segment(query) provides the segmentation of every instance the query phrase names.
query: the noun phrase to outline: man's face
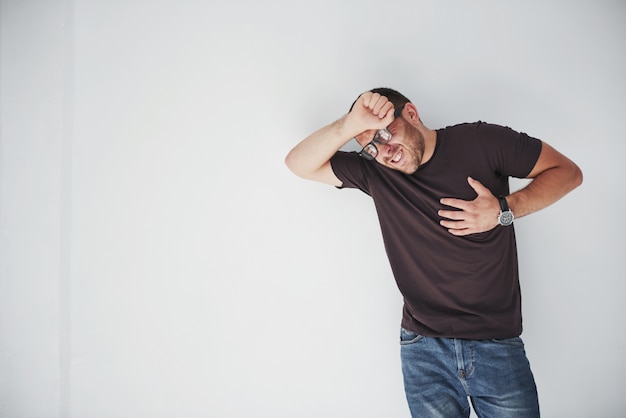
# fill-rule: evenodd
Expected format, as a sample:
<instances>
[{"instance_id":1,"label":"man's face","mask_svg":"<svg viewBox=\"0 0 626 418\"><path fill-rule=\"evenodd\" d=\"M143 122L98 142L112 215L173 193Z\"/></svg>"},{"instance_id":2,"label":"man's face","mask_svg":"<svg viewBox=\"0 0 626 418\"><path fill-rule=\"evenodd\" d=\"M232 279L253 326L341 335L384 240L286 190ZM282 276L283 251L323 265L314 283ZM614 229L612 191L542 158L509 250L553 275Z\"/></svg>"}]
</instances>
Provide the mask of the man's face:
<instances>
[{"instance_id":1,"label":"man's face","mask_svg":"<svg viewBox=\"0 0 626 418\"><path fill-rule=\"evenodd\" d=\"M392 134L391 140L386 144L376 144L378 151L376 158L377 162L387 167L410 175L414 173L419 167L423 158L425 146L424 138L420 131L402 117L398 117L387 128ZM363 133L357 138L359 141L368 142L373 136L376 131L368 131Z\"/></svg>"}]
</instances>

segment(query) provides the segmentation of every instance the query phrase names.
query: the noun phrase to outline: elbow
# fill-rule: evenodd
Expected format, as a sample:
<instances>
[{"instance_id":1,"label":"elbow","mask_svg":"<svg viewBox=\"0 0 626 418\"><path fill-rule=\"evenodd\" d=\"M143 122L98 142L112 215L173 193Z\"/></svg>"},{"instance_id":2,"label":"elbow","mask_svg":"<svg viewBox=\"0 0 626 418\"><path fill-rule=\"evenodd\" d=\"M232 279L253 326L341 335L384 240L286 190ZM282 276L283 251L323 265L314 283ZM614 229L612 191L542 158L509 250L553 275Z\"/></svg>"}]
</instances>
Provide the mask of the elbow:
<instances>
[{"instance_id":1,"label":"elbow","mask_svg":"<svg viewBox=\"0 0 626 418\"><path fill-rule=\"evenodd\" d=\"M297 175L297 165L295 161L294 162L295 159L292 152L289 152L285 158L284 162L288 169L293 173Z\"/></svg>"},{"instance_id":2,"label":"elbow","mask_svg":"<svg viewBox=\"0 0 626 418\"><path fill-rule=\"evenodd\" d=\"M302 165L298 163L298 159L297 156L295 156L293 151L290 151L285 158L284 162L287 167L291 172L299 177L305 178L305 173L303 172Z\"/></svg>"},{"instance_id":3,"label":"elbow","mask_svg":"<svg viewBox=\"0 0 626 418\"><path fill-rule=\"evenodd\" d=\"M583 182L583 174L581 169L574 163L572 163L572 176L573 188L576 188L580 186Z\"/></svg>"}]
</instances>

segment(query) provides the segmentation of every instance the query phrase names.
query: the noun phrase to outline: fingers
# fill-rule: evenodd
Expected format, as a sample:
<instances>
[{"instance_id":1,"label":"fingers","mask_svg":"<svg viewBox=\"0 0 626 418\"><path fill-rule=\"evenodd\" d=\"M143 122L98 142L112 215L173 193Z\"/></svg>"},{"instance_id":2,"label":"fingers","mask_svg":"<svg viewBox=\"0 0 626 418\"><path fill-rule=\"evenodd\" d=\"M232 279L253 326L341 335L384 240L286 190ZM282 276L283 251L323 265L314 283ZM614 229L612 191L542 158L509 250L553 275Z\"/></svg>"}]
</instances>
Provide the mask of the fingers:
<instances>
[{"instance_id":1,"label":"fingers","mask_svg":"<svg viewBox=\"0 0 626 418\"><path fill-rule=\"evenodd\" d=\"M472 201L467 201L455 198L440 198L440 203L444 205L462 210L466 210L471 202ZM439 211L442 212L444 211Z\"/></svg>"},{"instance_id":2,"label":"fingers","mask_svg":"<svg viewBox=\"0 0 626 418\"><path fill-rule=\"evenodd\" d=\"M469 184L479 196L484 195L491 195L491 191L487 188L481 183L477 180L473 179L472 177L468 177L468 180L467 178Z\"/></svg>"},{"instance_id":3,"label":"fingers","mask_svg":"<svg viewBox=\"0 0 626 418\"><path fill-rule=\"evenodd\" d=\"M463 236L475 233L483 232L485 230L475 227L471 222L461 219L457 221L451 220L441 220L440 223L441 226L447 229L450 234L458 236Z\"/></svg>"},{"instance_id":4,"label":"fingers","mask_svg":"<svg viewBox=\"0 0 626 418\"><path fill-rule=\"evenodd\" d=\"M472 234L477 232L467 229L449 229L448 232L453 235L458 236L464 236Z\"/></svg>"},{"instance_id":5,"label":"fingers","mask_svg":"<svg viewBox=\"0 0 626 418\"><path fill-rule=\"evenodd\" d=\"M388 98L377 93L367 92L360 97L363 99L363 106L368 109L369 109L372 114L376 116L380 119L384 119L388 117L393 115L394 108L393 103L388 100Z\"/></svg>"},{"instance_id":6,"label":"fingers","mask_svg":"<svg viewBox=\"0 0 626 418\"><path fill-rule=\"evenodd\" d=\"M438 214L441 218L443 218L454 220L464 220L466 216L464 211L456 210L440 210L439 209Z\"/></svg>"},{"instance_id":7,"label":"fingers","mask_svg":"<svg viewBox=\"0 0 626 418\"><path fill-rule=\"evenodd\" d=\"M377 93L367 92L361 95L347 116L347 130L355 137L370 130L386 128L393 120L394 105L385 97ZM370 133L370 138L374 134Z\"/></svg>"}]
</instances>

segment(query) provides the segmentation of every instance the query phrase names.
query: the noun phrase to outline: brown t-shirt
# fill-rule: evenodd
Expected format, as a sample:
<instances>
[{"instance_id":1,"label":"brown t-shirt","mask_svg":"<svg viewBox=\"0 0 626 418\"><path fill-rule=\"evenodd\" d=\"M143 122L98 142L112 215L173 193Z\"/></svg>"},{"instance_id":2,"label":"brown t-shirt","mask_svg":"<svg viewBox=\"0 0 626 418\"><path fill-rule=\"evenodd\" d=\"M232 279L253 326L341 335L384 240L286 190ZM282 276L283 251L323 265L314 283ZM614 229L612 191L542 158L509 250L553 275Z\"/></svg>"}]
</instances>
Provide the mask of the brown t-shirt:
<instances>
[{"instance_id":1,"label":"brown t-shirt","mask_svg":"<svg viewBox=\"0 0 626 418\"><path fill-rule=\"evenodd\" d=\"M476 339L510 338L522 333L521 298L519 285L517 253L514 228L498 226L490 231L463 237L454 236L438 223L441 219L437 212L445 207L439 202L442 197L450 197L472 201L477 195L467 182L468 175L479 181L496 196L509 194L509 176L523 178L529 174L538 159L541 149L541 141L509 128L480 122L457 125L438 130L436 147L432 158L412 175L407 175L359 157L357 153L338 152L331 160L332 169L343 183L343 187L360 189L372 197L378 214L385 247L396 282L404 298L402 327L425 336Z\"/></svg>"}]
</instances>

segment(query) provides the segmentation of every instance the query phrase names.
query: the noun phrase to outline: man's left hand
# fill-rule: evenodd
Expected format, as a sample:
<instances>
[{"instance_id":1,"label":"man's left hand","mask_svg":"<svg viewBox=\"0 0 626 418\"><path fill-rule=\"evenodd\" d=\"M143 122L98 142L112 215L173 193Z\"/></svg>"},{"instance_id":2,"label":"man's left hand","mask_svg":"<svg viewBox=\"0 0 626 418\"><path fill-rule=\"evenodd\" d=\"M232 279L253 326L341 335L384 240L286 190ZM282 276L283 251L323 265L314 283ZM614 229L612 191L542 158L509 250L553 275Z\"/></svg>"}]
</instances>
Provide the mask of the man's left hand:
<instances>
[{"instance_id":1,"label":"man's left hand","mask_svg":"<svg viewBox=\"0 0 626 418\"><path fill-rule=\"evenodd\" d=\"M440 203L459 210L439 210L438 213L443 219L439 222L443 227L447 228L450 233L457 236L461 236L488 231L492 229L498 225L498 216L500 212L500 207L497 198L485 186L475 179L468 177L468 182L477 194L476 198L470 201L454 198L441 198Z\"/></svg>"}]
</instances>

